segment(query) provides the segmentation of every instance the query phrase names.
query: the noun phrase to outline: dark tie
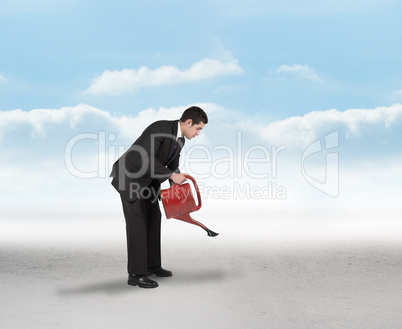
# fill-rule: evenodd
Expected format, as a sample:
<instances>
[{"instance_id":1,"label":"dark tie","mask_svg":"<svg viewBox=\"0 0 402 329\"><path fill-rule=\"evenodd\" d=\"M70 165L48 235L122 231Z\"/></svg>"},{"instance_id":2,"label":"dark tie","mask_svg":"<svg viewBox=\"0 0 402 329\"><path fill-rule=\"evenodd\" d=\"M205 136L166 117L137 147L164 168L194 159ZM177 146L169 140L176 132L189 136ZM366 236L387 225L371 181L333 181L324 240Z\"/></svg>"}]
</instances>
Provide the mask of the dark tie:
<instances>
[{"instance_id":1,"label":"dark tie","mask_svg":"<svg viewBox=\"0 0 402 329\"><path fill-rule=\"evenodd\" d=\"M181 143L181 145L184 145L184 137L179 137L173 148L169 158L169 160L173 157L176 152L178 147L179 147L179 143Z\"/></svg>"}]
</instances>

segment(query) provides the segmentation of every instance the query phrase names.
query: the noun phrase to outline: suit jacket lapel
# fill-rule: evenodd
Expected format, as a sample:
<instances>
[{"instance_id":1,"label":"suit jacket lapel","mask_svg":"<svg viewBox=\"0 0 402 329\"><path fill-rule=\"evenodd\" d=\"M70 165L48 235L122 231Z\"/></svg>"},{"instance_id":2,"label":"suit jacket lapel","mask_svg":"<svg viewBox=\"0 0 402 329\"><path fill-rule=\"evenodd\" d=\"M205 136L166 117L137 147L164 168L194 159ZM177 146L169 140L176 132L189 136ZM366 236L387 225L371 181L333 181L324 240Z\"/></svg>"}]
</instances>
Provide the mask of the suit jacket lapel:
<instances>
[{"instance_id":1,"label":"suit jacket lapel","mask_svg":"<svg viewBox=\"0 0 402 329\"><path fill-rule=\"evenodd\" d=\"M172 122L172 136L169 148L168 155L168 156L169 157L173 150L174 146L175 145L178 132L178 120L176 120ZM168 158L168 163L167 161L166 166L170 164L177 154L178 150L180 153L181 148L179 143L179 146L176 151L175 153L170 159ZM184 146L184 143L183 144Z\"/></svg>"},{"instance_id":2,"label":"suit jacket lapel","mask_svg":"<svg viewBox=\"0 0 402 329\"><path fill-rule=\"evenodd\" d=\"M171 132L172 138L171 137L169 147L168 154L168 158L171 153L172 153L174 145L175 145L178 131L177 122L177 120L176 120L172 122L172 128Z\"/></svg>"},{"instance_id":3,"label":"suit jacket lapel","mask_svg":"<svg viewBox=\"0 0 402 329\"><path fill-rule=\"evenodd\" d=\"M179 144L175 152L171 158L169 160L166 165L167 166L176 158L181 151L181 149L184 147L185 141L183 138L183 142L178 142Z\"/></svg>"}]
</instances>

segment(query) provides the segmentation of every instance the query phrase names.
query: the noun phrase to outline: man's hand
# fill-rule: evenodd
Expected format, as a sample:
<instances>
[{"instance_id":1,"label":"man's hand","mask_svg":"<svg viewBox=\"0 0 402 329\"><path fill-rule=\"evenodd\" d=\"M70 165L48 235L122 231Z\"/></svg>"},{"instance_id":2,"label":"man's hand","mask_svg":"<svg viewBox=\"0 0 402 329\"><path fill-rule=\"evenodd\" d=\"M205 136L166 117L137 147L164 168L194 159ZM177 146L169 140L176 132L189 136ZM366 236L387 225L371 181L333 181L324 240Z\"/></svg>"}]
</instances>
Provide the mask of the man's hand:
<instances>
[{"instance_id":1,"label":"man's hand","mask_svg":"<svg viewBox=\"0 0 402 329\"><path fill-rule=\"evenodd\" d=\"M171 177L169 178L176 184L181 184L187 180L187 179L184 174L178 173L179 174L173 173Z\"/></svg>"}]
</instances>

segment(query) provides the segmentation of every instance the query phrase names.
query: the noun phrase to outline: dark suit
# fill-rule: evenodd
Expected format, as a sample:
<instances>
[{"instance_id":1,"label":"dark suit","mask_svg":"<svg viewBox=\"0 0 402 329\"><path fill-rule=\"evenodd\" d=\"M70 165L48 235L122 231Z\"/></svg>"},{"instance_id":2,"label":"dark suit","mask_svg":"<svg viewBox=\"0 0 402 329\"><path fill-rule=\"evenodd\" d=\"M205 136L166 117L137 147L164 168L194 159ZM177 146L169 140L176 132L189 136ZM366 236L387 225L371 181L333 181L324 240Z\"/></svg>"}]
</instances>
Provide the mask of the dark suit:
<instances>
[{"instance_id":1,"label":"dark suit","mask_svg":"<svg viewBox=\"0 0 402 329\"><path fill-rule=\"evenodd\" d=\"M112 184L117 190L121 196L126 223L128 258L128 273L133 274L146 274L148 268L161 267L160 234L161 214L158 201L160 190L160 184L171 176L174 172L178 172L179 158L180 152L184 144L179 143L176 151L172 154L176 140L178 129L178 120L173 121L158 121L147 127L141 135L132 145L114 164L111 175L113 177Z\"/></svg>"}]
</instances>

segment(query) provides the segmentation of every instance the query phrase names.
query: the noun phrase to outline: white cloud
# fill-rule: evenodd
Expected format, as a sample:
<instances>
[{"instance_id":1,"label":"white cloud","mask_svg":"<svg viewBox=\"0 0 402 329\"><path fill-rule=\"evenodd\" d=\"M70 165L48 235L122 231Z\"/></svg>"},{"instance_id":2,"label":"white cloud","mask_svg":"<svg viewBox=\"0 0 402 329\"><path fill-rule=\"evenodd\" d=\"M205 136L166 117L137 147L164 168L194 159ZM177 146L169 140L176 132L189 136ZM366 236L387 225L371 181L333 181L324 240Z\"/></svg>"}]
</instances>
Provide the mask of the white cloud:
<instances>
[{"instance_id":1,"label":"white cloud","mask_svg":"<svg viewBox=\"0 0 402 329\"><path fill-rule=\"evenodd\" d=\"M236 60L228 62L222 62L218 60L208 58L195 63L188 70L181 70L174 66L164 65L154 70L144 66L140 67L138 70L130 69L124 69L120 71L112 71L106 70L98 77L93 80L91 85L85 92L95 94L106 94L115 95L130 92L143 87L152 87L164 85L168 85L214 78L219 76L243 73L243 71Z\"/></svg>"},{"instance_id":2,"label":"white cloud","mask_svg":"<svg viewBox=\"0 0 402 329\"><path fill-rule=\"evenodd\" d=\"M282 65L278 68L277 68L276 72L281 73L288 73L296 75L297 78L301 78L316 81L322 81L322 80L315 71L305 64L303 65L297 64L295 64L291 66L287 65Z\"/></svg>"},{"instance_id":3,"label":"white cloud","mask_svg":"<svg viewBox=\"0 0 402 329\"><path fill-rule=\"evenodd\" d=\"M7 131L11 131L27 125L31 127L30 133L32 137L46 135L46 130L50 127L61 125L65 128L72 128L87 115L103 116L107 119L111 118L110 114L90 106L83 104L73 107L64 107L60 109L35 109L27 112L19 109L10 111L0 111L0 139Z\"/></svg>"},{"instance_id":4,"label":"white cloud","mask_svg":"<svg viewBox=\"0 0 402 329\"><path fill-rule=\"evenodd\" d=\"M2 207L16 207L22 198L26 199L26 206L41 207L46 208L53 203L58 205L61 201L60 194L71 202L80 202L80 192L103 199L116 195L107 180L112 166L119 154L122 154L150 123L160 119L178 119L182 113L188 106L181 106L169 108L147 109L134 116L115 116L110 113L85 104L81 104L74 107L65 107L58 109L36 109L29 111L16 110L8 111L0 111L0 157L2 161L0 165L0 193L7 198L3 200ZM97 179L78 179L66 168L72 164L79 171L83 173L95 173ZM219 107L213 104L193 104L203 108L210 114L221 111ZM95 202L95 197L89 198Z\"/></svg>"},{"instance_id":5,"label":"white cloud","mask_svg":"<svg viewBox=\"0 0 402 329\"><path fill-rule=\"evenodd\" d=\"M266 125L261 125L253 128L261 138L272 144L278 145L283 144L296 148L305 147L312 143L315 139L319 138L332 131L339 129L344 131L346 137L360 137L371 138L379 137L380 132L385 131L389 131L396 122L402 119L402 104L395 104L389 107L380 107L373 109L352 109L342 112L334 109L330 110L309 112L303 116L296 116L277 121L272 122ZM393 132L399 135L399 128Z\"/></svg>"},{"instance_id":6,"label":"white cloud","mask_svg":"<svg viewBox=\"0 0 402 329\"><path fill-rule=\"evenodd\" d=\"M198 103L193 105L197 105L205 109L210 118L205 135L211 134L220 134L220 142L224 143L232 140L236 143L236 132L241 130L244 134L248 134L251 142L253 137L256 144L264 141L273 144L286 144L295 148L304 147L324 134L339 129L345 133L345 137L359 139L378 136L380 132L399 134L399 127L402 117L402 104L397 104L387 107L380 107L373 109L350 109L342 112L334 109L323 111L314 111L301 116L295 116L267 123L261 122L261 117L256 120L244 113L221 107L213 103ZM74 107L65 107L58 109L36 109L29 111L16 110L10 111L0 111L0 141L8 140L8 134L14 132L23 133L29 138L35 140L51 139L55 141L59 136L63 136L62 140L66 142L66 137L73 137L76 133L89 132L96 133L100 131L116 134L121 138L132 142L141 132L148 125L154 121L165 119L171 120L178 119L188 106L155 109L151 108L141 111L135 116L115 116L110 113L85 104L81 104ZM27 141L20 141L13 141L24 148ZM216 144L212 137L211 142Z\"/></svg>"},{"instance_id":7,"label":"white cloud","mask_svg":"<svg viewBox=\"0 0 402 329\"><path fill-rule=\"evenodd\" d=\"M2 81L6 82L7 80L1 73L0 75L0 81Z\"/></svg>"},{"instance_id":8,"label":"white cloud","mask_svg":"<svg viewBox=\"0 0 402 329\"><path fill-rule=\"evenodd\" d=\"M141 111L135 116L113 116L108 111L104 111L86 104L80 104L74 107L65 107L58 109L36 109L29 111L23 111L19 109L10 111L0 111L0 143L7 139L7 133L18 132L23 132L31 139L44 139L49 138L54 140L62 135L65 141L65 136L73 137L75 133L105 131L119 135L121 138L131 140L137 137L145 127L154 121L163 119L170 120L178 119L186 108L192 105L196 105L206 109L208 114L218 112L224 109L212 103L197 103L186 106L182 106L167 108L162 107L157 110L152 108Z\"/></svg>"},{"instance_id":9,"label":"white cloud","mask_svg":"<svg viewBox=\"0 0 402 329\"><path fill-rule=\"evenodd\" d=\"M98 211L101 203L108 207L119 200L107 180L110 169L118 154L118 146L128 147L151 122L161 119L177 119L187 106L153 109L147 109L134 116L115 115L88 105L81 104L74 107L66 107L59 109L38 109L26 112L19 110L0 112L0 133L1 141L0 156L3 160L0 165L1 193L5 196L4 205L17 208L19 200L24 199L27 206L48 208L50 203L57 207L65 207L65 200L69 200L71 207L90 204L90 209ZM233 150L237 162L239 158L237 154L244 155L250 146L261 145L271 151L271 145L287 144L288 148L280 153L278 167L278 184L286 187L289 196L286 205L303 200L309 205L315 204L320 193L305 182L300 172L300 157L304 149L315 140L337 129L344 136L349 133L349 140L339 145L341 173L341 195L352 207L362 194L356 192L360 188L366 195L364 200L378 204L376 189L381 189L383 201L393 205L389 195L397 194L400 184L400 128L402 124L402 104L372 109L352 109L342 112L335 110L313 112L272 122L263 122L262 118L254 119L245 113L239 113L212 103L197 104L205 109L209 116L210 121L200 137L186 145L185 157L189 149L199 142L212 152L213 158L224 159L229 154L218 147L226 145ZM88 139L77 142L72 150L73 162L77 168L86 172L98 172L101 179L77 179L66 169L64 155L66 145L73 137L84 133L100 137L95 140ZM384 157L378 156L382 146L378 141L385 136L389 137L389 143L395 148ZM230 186L236 178L201 180L204 185L213 184ZM208 172L208 165L203 161L199 173ZM357 152L346 154L348 150L353 149L353 143L358 144ZM267 184L264 180L255 181L251 184ZM238 131L242 132L242 139L239 147ZM198 170L196 165L182 169ZM107 139L110 134L116 135L116 139ZM242 176L246 182L249 176ZM115 196L116 201L110 201Z\"/></svg>"}]
</instances>

